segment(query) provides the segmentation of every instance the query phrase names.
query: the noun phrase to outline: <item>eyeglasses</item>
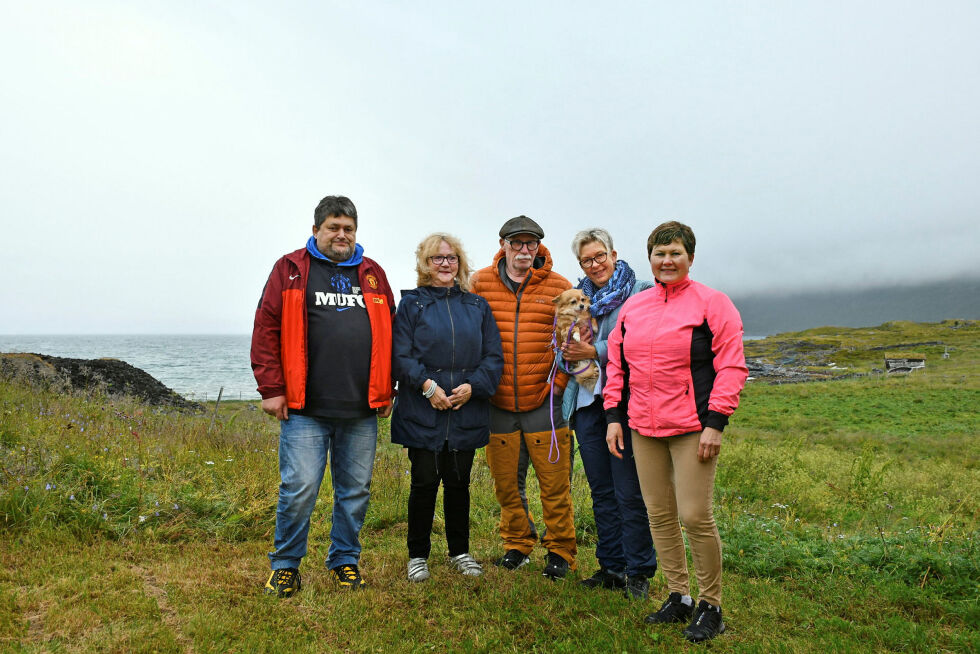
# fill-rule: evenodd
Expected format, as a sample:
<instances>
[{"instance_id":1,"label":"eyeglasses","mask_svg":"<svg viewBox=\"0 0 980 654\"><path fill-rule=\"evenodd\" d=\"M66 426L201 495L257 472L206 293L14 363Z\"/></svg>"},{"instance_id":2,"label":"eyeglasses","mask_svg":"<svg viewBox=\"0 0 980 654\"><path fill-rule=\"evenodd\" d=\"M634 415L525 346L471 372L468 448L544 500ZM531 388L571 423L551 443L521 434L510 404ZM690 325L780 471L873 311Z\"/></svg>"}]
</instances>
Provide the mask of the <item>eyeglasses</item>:
<instances>
[{"instance_id":1,"label":"eyeglasses","mask_svg":"<svg viewBox=\"0 0 980 654\"><path fill-rule=\"evenodd\" d=\"M458 263L458 255L436 255L428 257L431 262L437 265L442 265L446 263L450 265L454 265Z\"/></svg>"},{"instance_id":2,"label":"eyeglasses","mask_svg":"<svg viewBox=\"0 0 980 654\"><path fill-rule=\"evenodd\" d=\"M591 257L579 260L580 266L584 269L588 269L594 264L602 264L606 261L608 257L608 253L603 252Z\"/></svg>"},{"instance_id":3,"label":"eyeglasses","mask_svg":"<svg viewBox=\"0 0 980 654\"><path fill-rule=\"evenodd\" d=\"M534 239L525 241L506 239L504 239L514 251L521 251L526 245L530 253L537 250L540 244L540 240Z\"/></svg>"}]
</instances>

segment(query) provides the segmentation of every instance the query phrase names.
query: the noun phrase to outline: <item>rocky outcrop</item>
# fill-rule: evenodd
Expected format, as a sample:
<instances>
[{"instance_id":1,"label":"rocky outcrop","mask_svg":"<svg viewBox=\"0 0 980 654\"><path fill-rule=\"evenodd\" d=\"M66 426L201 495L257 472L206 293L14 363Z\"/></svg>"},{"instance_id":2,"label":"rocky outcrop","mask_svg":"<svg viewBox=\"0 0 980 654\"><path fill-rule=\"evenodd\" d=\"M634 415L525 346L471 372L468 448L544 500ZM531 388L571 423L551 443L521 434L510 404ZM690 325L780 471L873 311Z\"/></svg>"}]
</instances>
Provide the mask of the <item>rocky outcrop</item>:
<instances>
[{"instance_id":1,"label":"rocky outcrop","mask_svg":"<svg viewBox=\"0 0 980 654\"><path fill-rule=\"evenodd\" d=\"M91 391L114 395L130 396L150 405L166 406L189 411L202 410L202 405L187 400L144 371L118 359L78 359L57 357L40 354L20 353L10 354L0 353L0 378L13 380L58 392Z\"/></svg>"},{"instance_id":2,"label":"rocky outcrop","mask_svg":"<svg viewBox=\"0 0 980 654\"><path fill-rule=\"evenodd\" d=\"M749 380L774 384L808 382L826 378L826 376L817 374L804 369L795 368L767 363L760 359L747 358L746 363L749 373Z\"/></svg>"}]
</instances>

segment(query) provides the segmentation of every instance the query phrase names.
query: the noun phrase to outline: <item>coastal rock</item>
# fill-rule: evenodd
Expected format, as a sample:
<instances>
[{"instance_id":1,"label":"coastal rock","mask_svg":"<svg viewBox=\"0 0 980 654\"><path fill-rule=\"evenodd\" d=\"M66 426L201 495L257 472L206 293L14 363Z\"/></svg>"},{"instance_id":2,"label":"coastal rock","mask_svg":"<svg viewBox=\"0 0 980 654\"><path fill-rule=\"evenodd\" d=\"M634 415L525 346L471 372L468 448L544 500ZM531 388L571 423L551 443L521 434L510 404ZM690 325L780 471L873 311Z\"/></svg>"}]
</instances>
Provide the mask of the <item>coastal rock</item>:
<instances>
[{"instance_id":1,"label":"coastal rock","mask_svg":"<svg viewBox=\"0 0 980 654\"><path fill-rule=\"evenodd\" d=\"M105 358L95 359L81 359L65 358L33 353L0 353L0 377L59 392L86 391L104 392L109 395L121 395L130 396L150 405L174 407L181 410L194 411L203 409L202 405L187 400L144 371L118 359Z\"/></svg>"}]
</instances>

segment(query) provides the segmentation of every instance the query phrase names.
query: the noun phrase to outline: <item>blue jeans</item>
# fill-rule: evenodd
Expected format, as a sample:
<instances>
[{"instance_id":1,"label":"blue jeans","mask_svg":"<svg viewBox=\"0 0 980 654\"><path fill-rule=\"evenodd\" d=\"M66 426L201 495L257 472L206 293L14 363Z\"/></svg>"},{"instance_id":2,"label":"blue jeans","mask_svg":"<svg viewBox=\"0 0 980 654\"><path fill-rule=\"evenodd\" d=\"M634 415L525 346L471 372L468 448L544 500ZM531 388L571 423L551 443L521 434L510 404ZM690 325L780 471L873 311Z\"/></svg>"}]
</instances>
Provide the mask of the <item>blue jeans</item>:
<instances>
[{"instance_id":1,"label":"blue jeans","mask_svg":"<svg viewBox=\"0 0 980 654\"><path fill-rule=\"evenodd\" d=\"M279 460L281 478L275 532L275 551L269 554L272 569L297 568L306 554L310 520L329 458L334 493L330 544L326 565L330 569L346 564L358 564L361 547L358 536L367 512L377 439L377 418L338 419L310 417L293 414L285 421L280 421Z\"/></svg>"},{"instance_id":2,"label":"blue jeans","mask_svg":"<svg viewBox=\"0 0 980 654\"><path fill-rule=\"evenodd\" d=\"M606 421L600 397L591 404L575 412L574 426L579 445L579 452L591 491L597 535L596 556L601 567L631 576L653 577L657 568L657 557L653 544L647 511L642 496L633 455L630 429L624 425L624 449L622 461L610 454L606 442Z\"/></svg>"}]
</instances>

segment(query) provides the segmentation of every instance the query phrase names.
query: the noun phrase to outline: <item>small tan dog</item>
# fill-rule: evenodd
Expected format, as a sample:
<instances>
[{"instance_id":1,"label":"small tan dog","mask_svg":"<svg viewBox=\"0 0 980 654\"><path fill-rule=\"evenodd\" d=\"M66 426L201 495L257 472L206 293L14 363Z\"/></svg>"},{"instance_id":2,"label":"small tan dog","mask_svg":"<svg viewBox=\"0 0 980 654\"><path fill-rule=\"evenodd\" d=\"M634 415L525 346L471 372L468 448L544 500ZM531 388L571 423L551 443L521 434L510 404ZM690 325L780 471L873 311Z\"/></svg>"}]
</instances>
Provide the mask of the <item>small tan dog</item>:
<instances>
[{"instance_id":1,"label":"small tan dog","mask_svg":"<svg viewBox=\"0 0 980 654\"><path fill-rule=\"evenodd\" d=\"M580 341L584 338L594 335L597 329L597 323L591 315L589 309L591 303L587 295L581 289L568 289L557 296L552 300L556 307L556 317L555 336L558 347L562 348L568 338ZM594 387L599 377L599 369L597 363L593 360L587 361L565 361L566 372L577 373L573 375L580 385L591 391Z\"/></svg>"}]
</instances>

